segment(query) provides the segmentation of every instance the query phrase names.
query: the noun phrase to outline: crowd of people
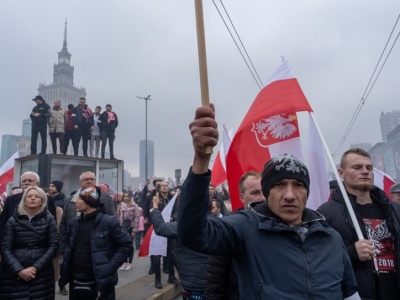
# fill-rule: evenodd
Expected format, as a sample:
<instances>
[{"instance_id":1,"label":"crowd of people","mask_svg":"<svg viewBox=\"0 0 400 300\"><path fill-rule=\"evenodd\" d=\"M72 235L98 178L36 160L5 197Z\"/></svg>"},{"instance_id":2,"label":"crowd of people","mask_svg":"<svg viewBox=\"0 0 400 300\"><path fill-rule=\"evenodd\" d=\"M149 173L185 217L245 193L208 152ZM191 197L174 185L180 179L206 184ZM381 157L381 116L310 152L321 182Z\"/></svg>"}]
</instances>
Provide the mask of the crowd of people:
<instances>
[{"instance_id":1,"label":"crowd of people","mask_svg":"<svg viewBox=\"0 0 400 300\"><path fill-rule=\"evenodd\" d=\"M389 300L400 299L400 183L391 187L391 199L374 184L372 159L367 152L358 148L349 149L343 154L338 171L356 218L352 219L340 188L332 184L330 199L323 199L321 206L315 211L306 207L312 183L307 167L300 159L286 153L267 160L261 173L251 170L242 175L238 183L243 208L231 213L229 207L229 192L223 187L221 193L210 183L211 173L209 166L211 155L203 150L208 146L216 146L218 139L218 131L212 106L198 108L190 127L194 151L193 163L182 186L171 187L161 179L148 180L141 191L123 190L116 199L110 196L108 186L104 184L96 184L96 175L92 172L81 173L76 193L67 196L62 193L63 182L54 179L47 189L40 188L40 178L35 172L25 172L21 177L21 186L5 200L3 211L0 215L1 255L0 299L54 299L56 281L60 292L72 299L115 299L115 286L118 281L118 272L131 271L135 248L139 250L144 236L152 224L156 234L167 238L167 250L165 254L150 252L149 274L154 274L154 289L163 288L161 272L168 274L168 284L182 284L182 298L199 300L212 299L362 299ZM355 230L355 220L360 227L364 238L360 239ZM96 111L100 123L108 121L100 116L99 106Z\"/></svg>"},{"instance_id":2,"label":"crowd of people","mask_svg":"<svg viewBox=\"0 0 400 300\"><path fill-rule=\"evenodd\" d=\"M40 133L41 140L41 153L45 155L47 148L47 128L51 141L53 154L67 154L70 141L71 141L74 155L78 156L80 142L82 145L82 152L84 157L99 157L100 145L101 143L101 158L105 158L105 151L108 140L110 159L115 159L114 154L114 149L115 131L118 126L118 118L116 113L112 111L111 103L106 105L106 109L102 114L100 105L95 107L94 114L88 106L84 97L79 98L79 105L68 104L66 112L62 109L60 100L54 101L54 105L51 109L42 96L38 95L33 100L36 104L32 110L30 117L32 121L31 148L31 155L37 154L37 140ZM59 143L59 149L57 152L57 139Z\"/></svg>"}]
</instances>

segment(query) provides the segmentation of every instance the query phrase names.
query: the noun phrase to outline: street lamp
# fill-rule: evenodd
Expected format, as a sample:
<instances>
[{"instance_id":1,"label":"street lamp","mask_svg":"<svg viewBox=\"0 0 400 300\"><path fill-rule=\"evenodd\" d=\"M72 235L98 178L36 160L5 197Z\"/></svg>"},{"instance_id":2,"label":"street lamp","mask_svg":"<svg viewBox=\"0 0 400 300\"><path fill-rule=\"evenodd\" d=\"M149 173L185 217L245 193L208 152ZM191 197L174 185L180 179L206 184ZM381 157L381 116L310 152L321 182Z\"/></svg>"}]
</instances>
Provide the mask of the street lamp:
<instances>
[{"instance_id":1,"label":"street lamp","mask_svg":"<svg viewBox=\"0 0 400 300\"><path fill-rule=\"evenodd\" d=\"M145 100L145 181L147 181L148 177L148 148L147 129L147 103L150 99L151 101L150 97L151 95L146 96L148 97L141 97L137 96L137 98Z\"/></svg>"}]
</instances>

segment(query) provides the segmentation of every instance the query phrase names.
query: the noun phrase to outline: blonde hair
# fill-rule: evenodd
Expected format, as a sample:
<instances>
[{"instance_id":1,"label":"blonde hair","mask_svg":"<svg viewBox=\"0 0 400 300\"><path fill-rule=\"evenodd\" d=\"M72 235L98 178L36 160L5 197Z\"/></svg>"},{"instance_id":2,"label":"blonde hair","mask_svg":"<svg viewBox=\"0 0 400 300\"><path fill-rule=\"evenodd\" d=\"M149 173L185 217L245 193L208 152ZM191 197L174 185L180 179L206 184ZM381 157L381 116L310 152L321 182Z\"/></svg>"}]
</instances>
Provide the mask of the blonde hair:
<instances>
[{"instance_id":1,"label":"blonde hair","mask_svg":"<svg viewBox=\"0 0 400 300\"><path fill-rule=\"evenodd\" d=\"M38 214L42 212L47 206L47 196L44 191L40 187L32 186L26 189L18 206L17 210L20 215L28 215L28 214L25 208L25 202L27 194L30 190L35 189L39 194L42 200L42 204L39 211L38 210Z\"/></svg>"}]
</instances>

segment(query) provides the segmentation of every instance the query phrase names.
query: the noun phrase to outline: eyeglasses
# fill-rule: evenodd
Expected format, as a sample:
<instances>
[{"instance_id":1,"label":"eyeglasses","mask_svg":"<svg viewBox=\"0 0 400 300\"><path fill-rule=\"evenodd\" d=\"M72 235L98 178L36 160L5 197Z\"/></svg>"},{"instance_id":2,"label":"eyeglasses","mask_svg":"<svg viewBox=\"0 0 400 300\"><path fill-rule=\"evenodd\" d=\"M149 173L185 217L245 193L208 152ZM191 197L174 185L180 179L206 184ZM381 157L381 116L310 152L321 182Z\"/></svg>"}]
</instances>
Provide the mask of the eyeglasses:
<instances>
[{"instance_id":1,"label":"eyeglasses","mask_svg":"<svg viewBox=\"0 0 400 300\"><path fill-rule=\"evenodd\" d=\"M25 179L21 180L21 182L33 182L36 180L32 179Z\"/></svg>"},{"instance_id":2,"label":"eyeglasses","mask_svg":"<svg viewBox=\"0 0 400 300\"><path fill-rule=\"evenodd\" d=\"M80 181L94 181L97 179L93 178L85 178Z\"/></svg>"}]
</instances>

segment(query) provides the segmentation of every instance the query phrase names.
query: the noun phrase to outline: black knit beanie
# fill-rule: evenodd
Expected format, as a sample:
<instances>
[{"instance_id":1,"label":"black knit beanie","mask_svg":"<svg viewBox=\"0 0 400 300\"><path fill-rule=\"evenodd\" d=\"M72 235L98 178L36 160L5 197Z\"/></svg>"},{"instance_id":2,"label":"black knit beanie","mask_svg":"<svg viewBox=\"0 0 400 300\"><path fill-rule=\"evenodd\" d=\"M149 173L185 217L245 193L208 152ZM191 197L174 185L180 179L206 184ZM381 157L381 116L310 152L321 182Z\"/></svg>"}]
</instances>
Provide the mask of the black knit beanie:
<instances>
[{"instance_id":1,"label":"black knit beanie","mask_svg":"<svg viewBox=\"0 0 400 300\"><path fill-rule=\"evenodd\" d=\"M301 182L303 182L307 190L307 197L309 194L309 190L310 180L308 170L304 163L299 160L295 157L290 154L281 154L281 155L274 157L266 163L262 172L261 183L262 191L266 199L268 199L269 192L272 186L278 181L285 179L295 179Z\"/></svg>"},{"instance_id":2,"label":"black knit beanie","mask_svg":"<svg viewBox=\"0 0 400 300\"><path fill-rule=\"evenodd\" d=\"M56 188L59 193L60 193L63 187L63 183L62 181L54 180L49 183L52 184L56 187Z\"/></svg>"}]
</instances>

